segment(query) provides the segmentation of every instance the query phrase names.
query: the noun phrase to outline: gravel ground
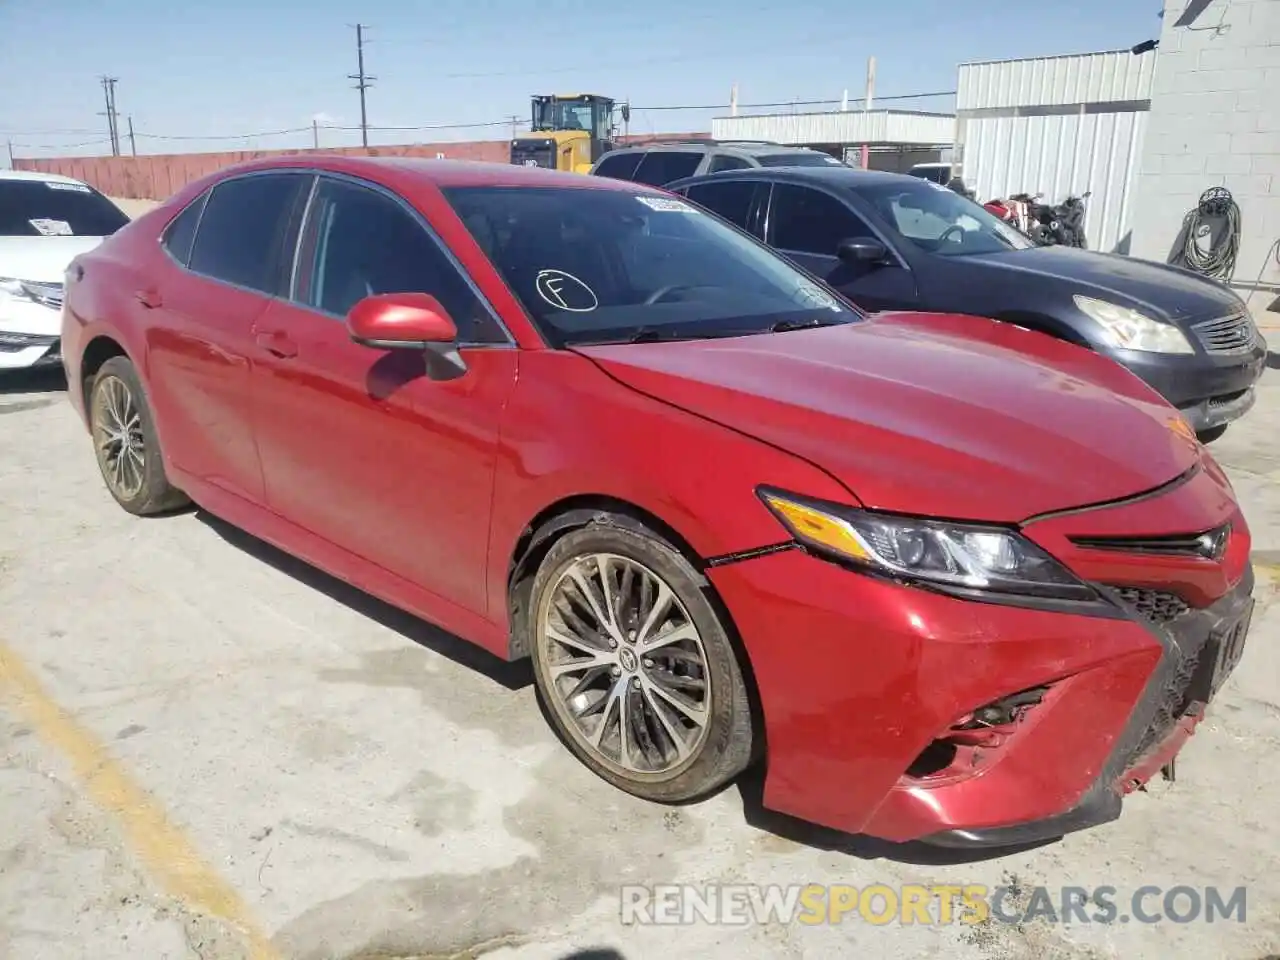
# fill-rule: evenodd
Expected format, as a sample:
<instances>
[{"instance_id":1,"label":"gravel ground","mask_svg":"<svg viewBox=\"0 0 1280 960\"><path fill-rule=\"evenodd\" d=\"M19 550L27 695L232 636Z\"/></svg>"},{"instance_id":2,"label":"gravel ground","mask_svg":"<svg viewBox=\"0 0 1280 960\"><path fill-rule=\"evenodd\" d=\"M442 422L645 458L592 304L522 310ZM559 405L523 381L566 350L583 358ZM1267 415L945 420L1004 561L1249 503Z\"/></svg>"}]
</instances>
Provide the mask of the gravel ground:
<instances>
[{"instance_id":1,"label":"gravel ground","mask_svg":"<svg viewBox=\"0 0 1280 960\"><path fill-rule=\"evenodd\" d=\"M1243 665L1180 760L1178 780L1132 796L1120 821L1037 849L977 861L826 833L761 812L751 782L698 804L670 809L630 799L591 775L557 743L537 710L527 669L501 664L260 544L201 511L142 521L120 512L101 485L86 436L54 379L24 377L0 383L0 836L0 957L42 960L141 958L363 958L473 956L532 960L568 958L893 956L985 960L1106 957L1258 959L1280 955L1280 824L1272 814L1280 788L1280 603L1275 603L1280 554L1280 370L1272 370L1255 411L1213 447L1232 475L1253 527L1261 604ZM620 922L620 884L678 883L1014 885L1026 894L1037 885L1115 886L1121 911L1141 885L1248 888L1245 922L924 925L887 923L626 926Z\"/></svg>"}]
</instances>

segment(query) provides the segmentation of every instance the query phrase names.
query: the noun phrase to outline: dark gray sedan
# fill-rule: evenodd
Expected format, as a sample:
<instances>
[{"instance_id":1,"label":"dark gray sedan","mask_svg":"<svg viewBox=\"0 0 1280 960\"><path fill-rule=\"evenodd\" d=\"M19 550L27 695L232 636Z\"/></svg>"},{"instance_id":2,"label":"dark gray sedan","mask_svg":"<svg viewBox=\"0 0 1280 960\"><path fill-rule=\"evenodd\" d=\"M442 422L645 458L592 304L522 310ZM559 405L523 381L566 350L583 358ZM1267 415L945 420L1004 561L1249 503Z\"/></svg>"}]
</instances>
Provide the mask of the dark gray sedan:
<instances>
[{"instance_id":1,"label":"dark gray sedan","mask_svg":"<svg viewBox=\"0 0 1280 960\"><path fill-rule=\"evenodd\" d=\"M666 186L765 241L869 311L926 310L996 318L1087 346L1129 368L1176 406L1206 443L1216 437L1254 405L1255 384L1264 370L1267 346L1241 298L1224 284L1180 268L1124 256L1062 247L1040 247L969 199L917 177L837 167L779 168L730 171L678 180Z\"/></svg>"}]
</instances>

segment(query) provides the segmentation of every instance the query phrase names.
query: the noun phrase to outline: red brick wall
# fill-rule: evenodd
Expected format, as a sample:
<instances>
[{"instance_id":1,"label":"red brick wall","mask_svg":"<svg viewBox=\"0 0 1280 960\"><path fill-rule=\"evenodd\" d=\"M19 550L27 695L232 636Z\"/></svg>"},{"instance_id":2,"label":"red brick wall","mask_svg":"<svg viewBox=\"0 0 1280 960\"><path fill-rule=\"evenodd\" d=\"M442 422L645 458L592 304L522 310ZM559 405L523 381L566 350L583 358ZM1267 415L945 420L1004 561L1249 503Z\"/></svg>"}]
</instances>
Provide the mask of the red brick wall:
<instances>
[{"instance_id":1,"label":"red brick wall","mask_svg":"<svg viewBox=\"0 0 1280 960\"><path fill-rule=\"evenodd\" d=\"M507 163L509 156L509 141L495 140L390 146L334 148L317 151L308 149L153 155L133 157L68 157L15 159L14 166L18 169L60 174L83 180L110 197L163 200L185 184L227 166L247 160L265 157L319 152L349 155L437 157L441 153L447 158ZM653 139L679 137L704 140L708 133L635 135L625 139L629 142L644 142Z\"/></svg>"}]
</instances>

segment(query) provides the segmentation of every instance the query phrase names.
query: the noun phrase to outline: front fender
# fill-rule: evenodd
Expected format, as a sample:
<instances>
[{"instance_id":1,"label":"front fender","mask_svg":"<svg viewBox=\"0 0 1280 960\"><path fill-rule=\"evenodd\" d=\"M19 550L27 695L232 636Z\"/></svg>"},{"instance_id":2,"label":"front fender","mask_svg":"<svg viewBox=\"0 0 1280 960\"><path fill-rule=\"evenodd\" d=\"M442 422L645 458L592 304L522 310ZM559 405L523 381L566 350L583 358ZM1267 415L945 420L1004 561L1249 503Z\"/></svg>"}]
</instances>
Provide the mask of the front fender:
<instances>
[{"instance_id":1,"label":"front fender","mask_svg":"<svg viewBox=\"0 0 1280 960\"><path fill-rule=\"evenodd\" d=\"M494 620L508 622L507 575L516 551L534 521L595 498L619 501L661 520L700 559L737 553L788 541L789 535L756 496L757 485L766 484L837 501L857 503L851 492L835 478L798 457L620 384L583 356L563 351L536 351L522 355L520 379L507 408L497 461L488 568L488 605Z\"/></svg>"}]
</instances>

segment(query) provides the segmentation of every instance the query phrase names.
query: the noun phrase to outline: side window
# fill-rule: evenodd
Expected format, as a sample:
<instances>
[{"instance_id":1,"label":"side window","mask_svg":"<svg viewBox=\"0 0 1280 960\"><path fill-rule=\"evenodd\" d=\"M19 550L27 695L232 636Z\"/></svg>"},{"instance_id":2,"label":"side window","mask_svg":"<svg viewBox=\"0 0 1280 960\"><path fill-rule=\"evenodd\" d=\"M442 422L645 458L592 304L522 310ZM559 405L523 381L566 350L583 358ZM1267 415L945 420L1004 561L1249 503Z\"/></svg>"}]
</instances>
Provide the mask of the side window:
<instances>
[{"instance_id":1,"label":"side window","mask_svg":"<svg viewBox=\"0 0 1280 960\"><path fill-rule=\"evenodd\" d=\"M661 186L695 173L704 155L699 152L689 152L666 150L653 150L645 153L632 179L638 182L653 186Z\"/></svg>"},{"instance_id":2,"label":"side window","mask_svg":"<svg viewBox=\"0 0 1280 960\"><path fill-rule=\"evenodd\" d=\"M687 195L690 200L746 230L752 201L756 185L749 181L735 180L724 182L694 183L688 188Z\"/></svg>"},{"instance_id":3,"label":"side window","mask_svg":"<svg viewBox=\"0 0 1280 960\"><path fill-rule=\"evenodd\" d=\"M707 172L712 173L724 170L728 170L748 168L752 165L744 159L727 154L716 154L712 159Z\"/></svg>"},{"instance_id":4,"label":"side window","mask_svg":"<svg viewBox=\"0 0 1280 960\"><path fill-rule=\"evenodd\" d=\"M311 175L298 172L247 176L222 182L214 187L207 200L190 255L190 269L204 275L272 295L278 292L281 269L288 265L292 249L291 232L297 207L312 181Z\"/></svg>"},{"instance_id":5,"label":"side window","mask_svg":"<svg viewBox=\"0 0 1280 960\"><path fill-rule=\"evenodd\" d=\"M594 171L594 175L630 181L644 154L638 151L631 152L606 154L601 160Z\"/></svg>"},{"instance_id":6,"label":"side window","mask_svg":"<svg viewBox=\"0 0 1280 960\"><path fill-rule=\"evenodd\" d=\"M456 324L460 343L506 342L505 333L455 265L417 219L395 200L373 189L337 180L321 179L313 199L299 255L298 285L293 298L304 304L333 315L344 316L359 299L376 294L417 292L435 296Z\"/></svg>"},{"instance_id":7,"label":"side window","mask_svg":"<svg viewBox=\"0 0 1280 960\"><path fill-rule=\"evenodd\" d=\"M769 220L770 244L778 249L835 257L840 241L854 237L875 236L864 221L837 199L813 189L792 184L779 183L774 185Z\"/></svg>"},{"instance_id":8,"label":"side window","mask_svg":"<svg viewBox=\"0 0 1280 960\"><path fill-rule=\"evenodd\" d=\"M161 244L174 259L183 266L187 266L190 259L197 226L210 192L205 191L178 214L165 229L161 237Z\"/></svg>"}]
</instances>

